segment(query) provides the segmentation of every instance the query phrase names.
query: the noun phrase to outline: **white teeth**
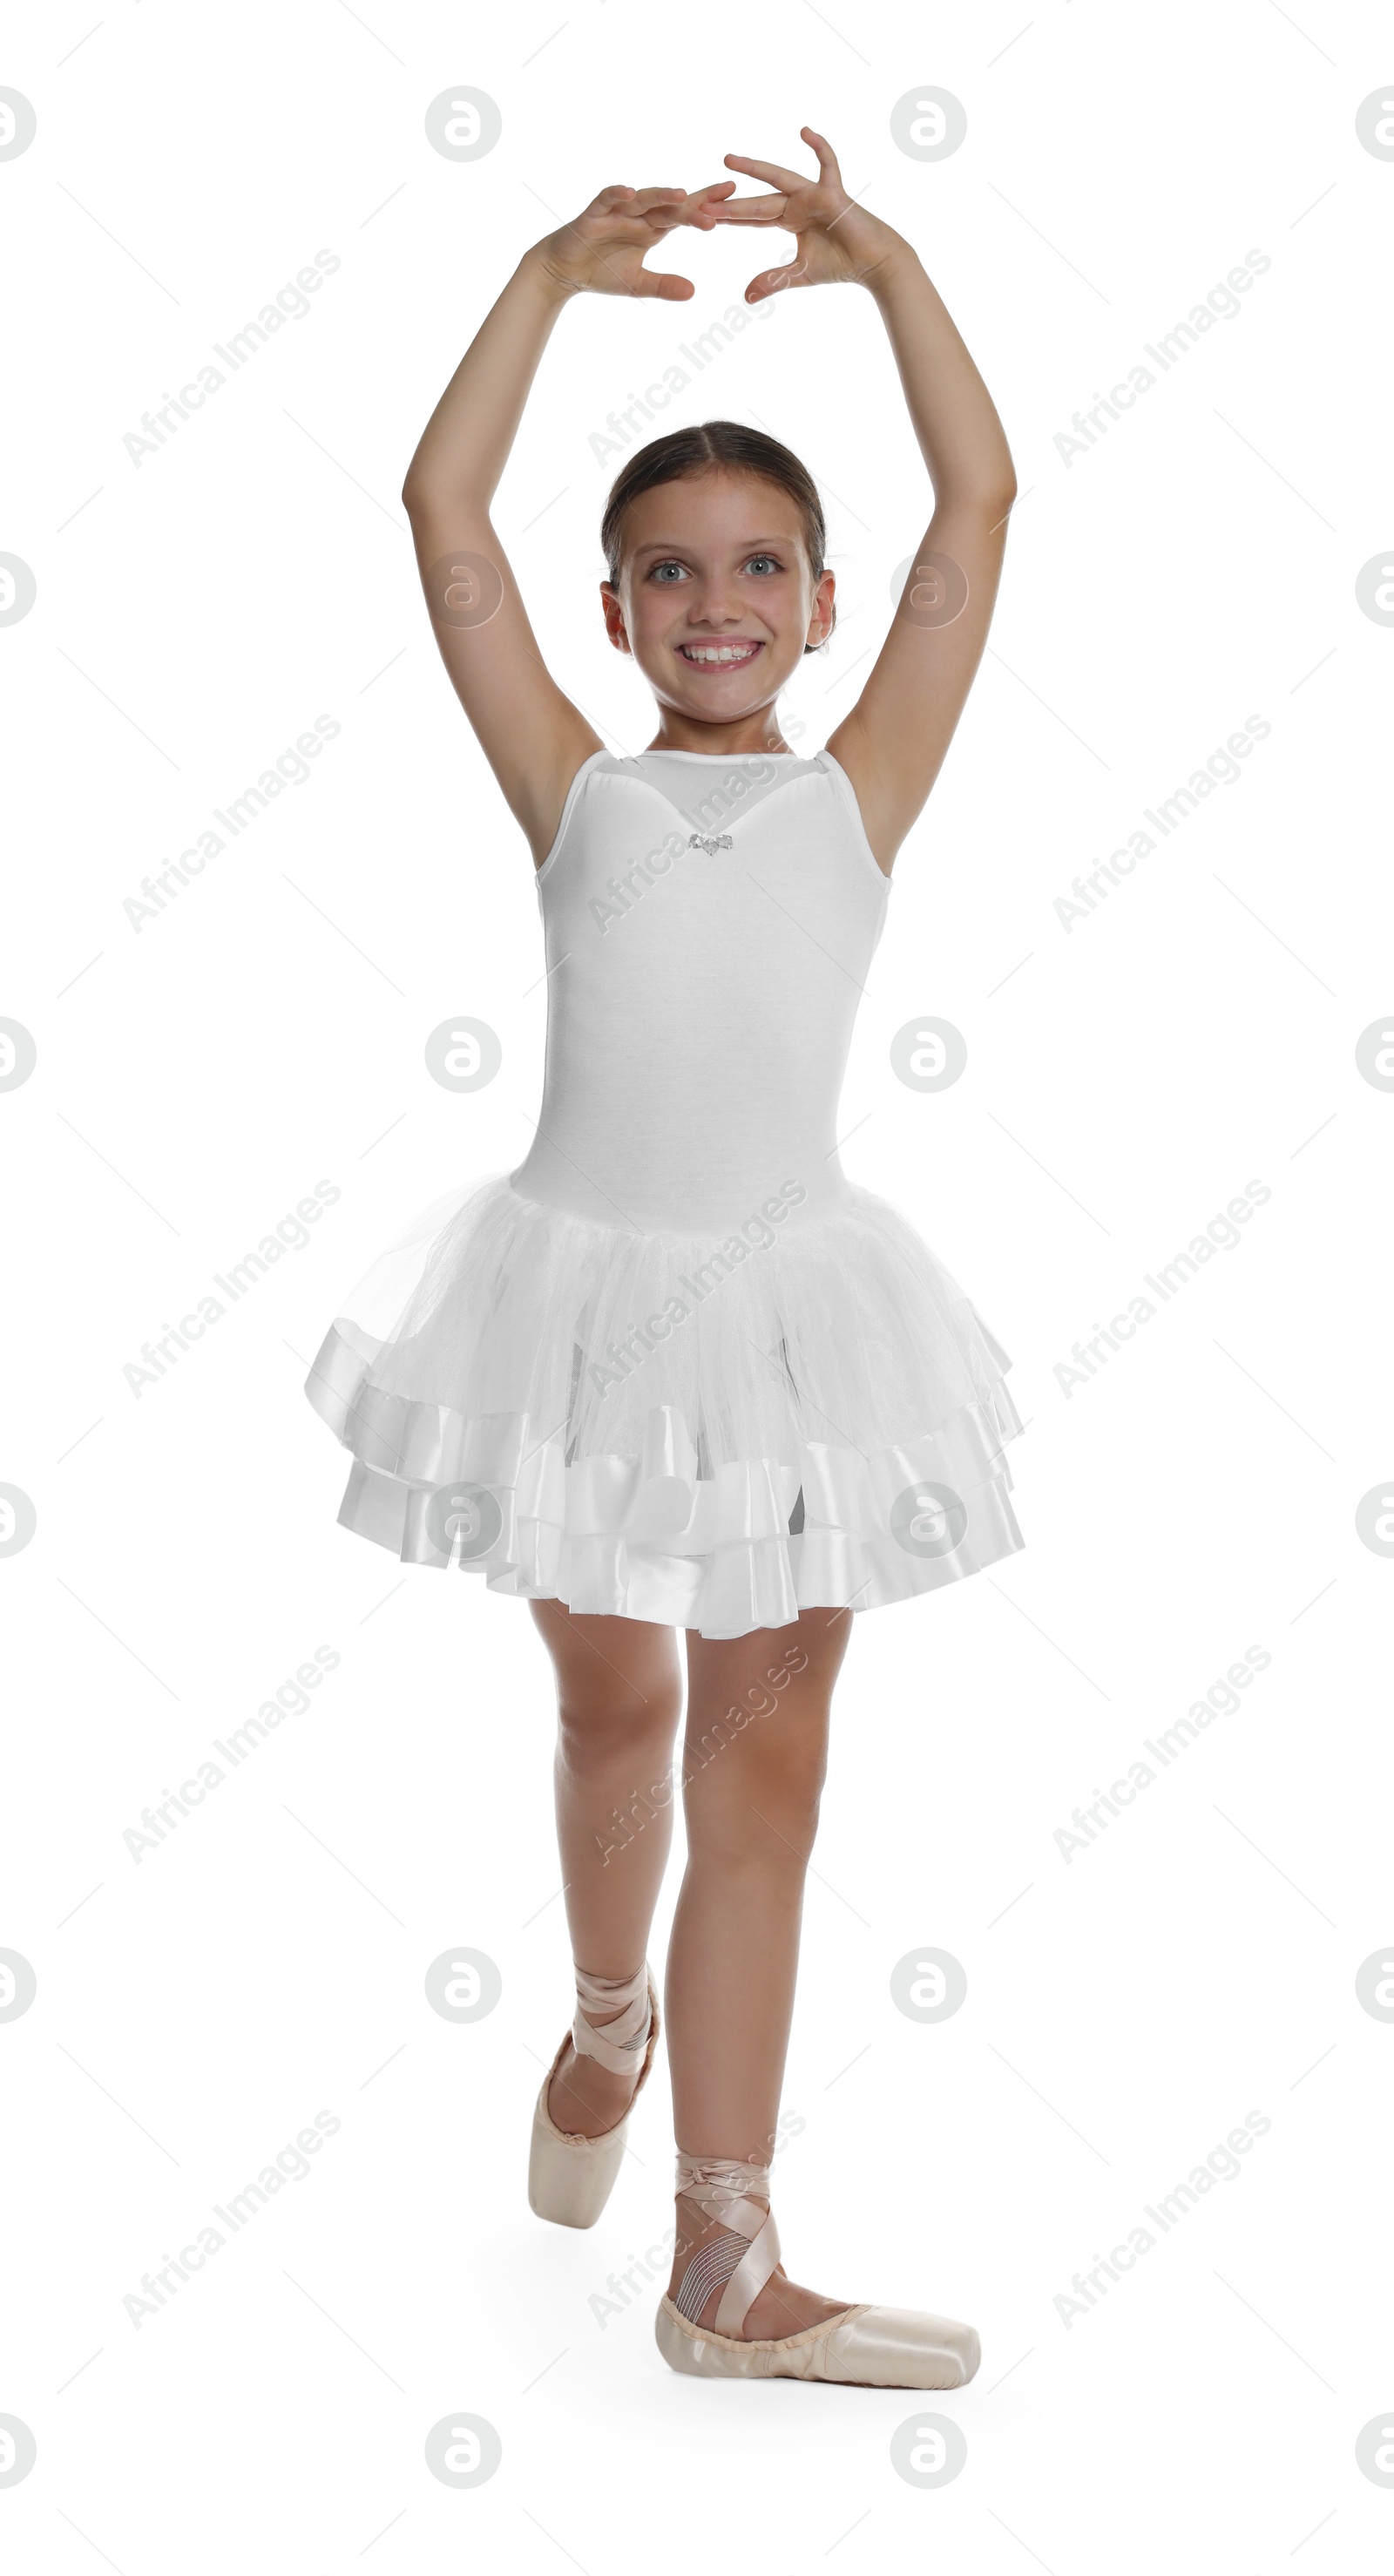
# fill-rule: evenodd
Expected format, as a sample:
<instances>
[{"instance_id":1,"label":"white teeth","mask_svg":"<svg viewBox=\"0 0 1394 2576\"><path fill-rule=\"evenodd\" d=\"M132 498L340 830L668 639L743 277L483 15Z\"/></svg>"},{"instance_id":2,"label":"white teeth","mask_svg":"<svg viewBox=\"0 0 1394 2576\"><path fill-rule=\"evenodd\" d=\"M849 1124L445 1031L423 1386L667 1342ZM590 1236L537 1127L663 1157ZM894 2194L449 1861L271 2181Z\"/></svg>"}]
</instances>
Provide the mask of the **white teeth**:
<instances>
[{"instance_id":1,"label":"white teeth","mask_svg":"<svg viewBox=\"0 0 1394 2576\"><path fill-rule=\"evenodd\" d=\"M747 645L723 647L690 645L678 648L686 658L709 663L730 662L749 658L758 647Z\"/></svg>"}]
</instances>

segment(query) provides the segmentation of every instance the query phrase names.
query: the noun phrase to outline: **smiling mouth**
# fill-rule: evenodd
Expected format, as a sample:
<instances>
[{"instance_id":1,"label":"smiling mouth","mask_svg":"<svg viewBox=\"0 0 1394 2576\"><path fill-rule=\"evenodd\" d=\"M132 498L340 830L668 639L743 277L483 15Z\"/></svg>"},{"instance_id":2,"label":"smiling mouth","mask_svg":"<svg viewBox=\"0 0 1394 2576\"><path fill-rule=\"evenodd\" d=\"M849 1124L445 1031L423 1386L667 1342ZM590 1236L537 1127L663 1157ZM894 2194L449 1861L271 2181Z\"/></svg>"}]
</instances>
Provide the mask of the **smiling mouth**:
<instances>
[{"instance_id":1,"label":"smiling mouth","mask_svg":"<svg viewBox=\"0 0 1394 2576\"><path fill-rule=\"evenodd\" d=\"M692 667L705 670L724 670L746 666L764 649L762 643L748 639L740 639L729 642L693 642L676 646L677 653Z\"/></svg>"}]
</instances>

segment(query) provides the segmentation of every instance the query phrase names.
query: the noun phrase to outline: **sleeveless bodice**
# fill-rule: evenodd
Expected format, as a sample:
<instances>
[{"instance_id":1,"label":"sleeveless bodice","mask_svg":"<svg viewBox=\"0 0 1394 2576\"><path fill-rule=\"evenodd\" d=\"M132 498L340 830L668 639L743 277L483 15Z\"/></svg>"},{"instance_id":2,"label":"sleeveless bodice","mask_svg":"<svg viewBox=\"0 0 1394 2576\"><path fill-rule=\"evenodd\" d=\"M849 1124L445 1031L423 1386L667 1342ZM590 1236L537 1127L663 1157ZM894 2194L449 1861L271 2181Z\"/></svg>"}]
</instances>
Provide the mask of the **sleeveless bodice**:
<instances>
[{"instance_id":1,"label":"sleeveless bodice","mask_svg":"<svg viewBox=\"0 0 1394 2576\"><path fill-rule=\"evenodd\" d=\"M836 1149L838 1103L860 994L885 921L889 882L870 851L851 782L833 755L643 753L628 759L600 750L583 763L570 787L555 842L536 878L546 940L548 1019L543 1103L534 1145L509 1179L522 1195L616 1227L707 1233L742 1224L780 1196L794 1222L825 1212L849 1192Z\"/></svg>"}]
</instances>

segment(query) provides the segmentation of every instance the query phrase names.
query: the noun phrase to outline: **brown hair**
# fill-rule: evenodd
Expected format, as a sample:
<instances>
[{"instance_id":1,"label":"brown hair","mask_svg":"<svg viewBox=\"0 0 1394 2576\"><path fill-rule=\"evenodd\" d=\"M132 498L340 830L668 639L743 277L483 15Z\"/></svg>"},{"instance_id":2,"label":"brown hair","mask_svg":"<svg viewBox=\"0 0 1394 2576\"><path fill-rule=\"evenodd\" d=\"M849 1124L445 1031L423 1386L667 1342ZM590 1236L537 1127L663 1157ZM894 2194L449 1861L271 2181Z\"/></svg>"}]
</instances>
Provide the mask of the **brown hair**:
<instances>
[{"instance_id":1,"label":"brown hair","mask_svg":"<svg viewBox=\"0 0 1394 2576\"><path fill-rule=\"evenodd\" d=\"M826 525L821 501L815 482L802 462L780 442L758 430L736 422L719 420L673 430L637 451L620 472L609 493L601 525L601 542L610 583L617 588L622 564L623 521L629 506L640 494L657 486L722 470L755 475L790 495L800 515L803 539L816 584L825 569ZM806 644L805 653L819 648Z\"/></svg>"}]
</instances>

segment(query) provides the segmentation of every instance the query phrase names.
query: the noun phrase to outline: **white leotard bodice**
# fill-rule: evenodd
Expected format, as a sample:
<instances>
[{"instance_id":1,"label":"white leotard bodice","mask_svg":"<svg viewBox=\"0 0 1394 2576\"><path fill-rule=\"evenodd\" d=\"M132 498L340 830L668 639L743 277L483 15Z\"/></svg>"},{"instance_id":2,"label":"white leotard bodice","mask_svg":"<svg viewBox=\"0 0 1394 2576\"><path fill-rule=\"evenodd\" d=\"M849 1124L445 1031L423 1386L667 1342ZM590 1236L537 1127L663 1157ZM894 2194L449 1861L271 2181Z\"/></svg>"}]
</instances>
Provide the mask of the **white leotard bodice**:
<instances>
[{"instance_id":1,"label":"white leotard bodice","mask_svg":"<svg viewBox=\"0 0 1394 2576\"><path fill-rule=\"evenodd\" d=\"M519 1193L610 1225L708 1234L742 1223L783 1190L794 1222L823 1212L849 1191L836 1149L837 1108L860 994L885 921L889 881L871 854L850 779L831 753L720 755L651 751L627 758L598 750L578 770L537 883L545 933L549 999L544 1094L535 1142L510 1179Z\"/></svg>"}]
</instances>

